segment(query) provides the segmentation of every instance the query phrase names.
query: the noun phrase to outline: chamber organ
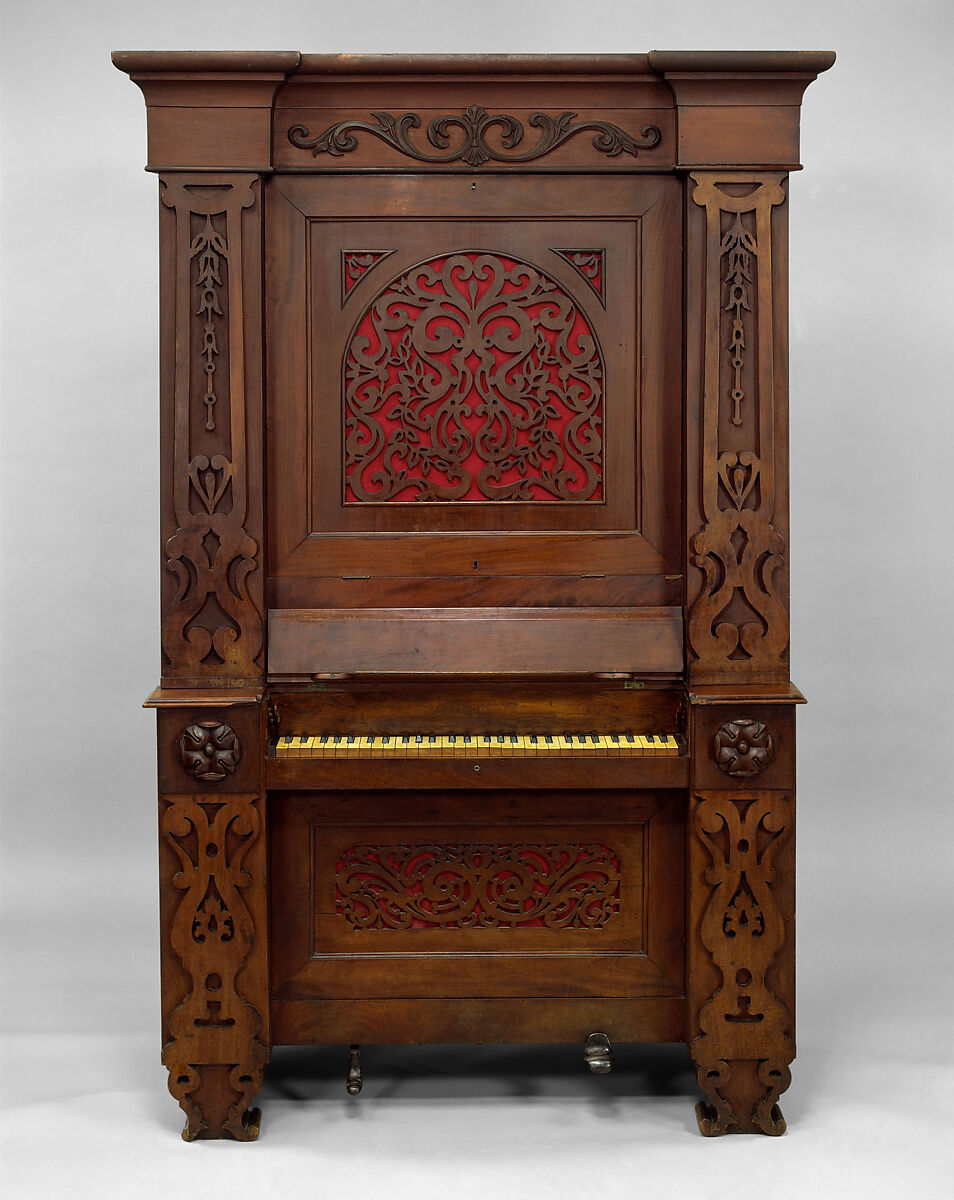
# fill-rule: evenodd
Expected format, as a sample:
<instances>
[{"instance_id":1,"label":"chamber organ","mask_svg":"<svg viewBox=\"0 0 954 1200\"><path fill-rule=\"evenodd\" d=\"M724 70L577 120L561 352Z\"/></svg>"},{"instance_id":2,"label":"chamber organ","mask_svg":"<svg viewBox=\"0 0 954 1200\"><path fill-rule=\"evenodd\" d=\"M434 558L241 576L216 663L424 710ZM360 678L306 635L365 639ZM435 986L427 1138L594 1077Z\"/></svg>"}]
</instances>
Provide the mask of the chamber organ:
<instances>
[{"instance_id":1,"label":"chamber organ","mask_svg":"<svg viewBox=\"0 0 954 1200\"><path fill-rule=\"evenodd\" d=\"M803 88L834 59L825 53L659 53L613 56L353 57L286 53L115 53L146 96L150 170L159 173L162 515L162 682L147 703L158 711L163 1060L187 1118L184 1137L256 1138L260 1114L252 1106L273 1044L348 1045L347 1090L361 1090L361 1042L577 1041L591 1071L610 1070L614 1041L684 1041L699 1073L701 1132L783 1132L778 1102L793 1058L794 708L801 698L789 681L787 591L786 220Z\"/></svg>"}]
</instances>

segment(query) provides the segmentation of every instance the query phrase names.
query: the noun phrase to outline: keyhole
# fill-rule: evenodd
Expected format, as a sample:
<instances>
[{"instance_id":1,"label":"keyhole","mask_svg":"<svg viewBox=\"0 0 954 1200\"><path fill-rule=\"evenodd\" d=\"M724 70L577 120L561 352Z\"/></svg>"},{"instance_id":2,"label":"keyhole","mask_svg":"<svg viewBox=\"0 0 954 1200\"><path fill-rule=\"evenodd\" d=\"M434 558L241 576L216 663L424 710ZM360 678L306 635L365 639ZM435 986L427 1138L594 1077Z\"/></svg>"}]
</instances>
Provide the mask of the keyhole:
<instances>
[{"instance_id":1,"label":"keyhole","mask_svg":"<svg viewBox=\"0 0 954 1200\"><path fill-rule=\"evenodd\" d=\"M471 186L471 190L476 190L477 188L477 183L472 181Z\"/></svg>"},{"instance_id":2,"label":"keyhole","mask_svg":"<svg viewBox=\"0 0 954 1200\"><path fill-rule=\"evenodd\" d=\"M472 569L476 571L477 570L479 569L479 562L476 560L474 560L472 565Z\"/></svg>"}]
</instances>

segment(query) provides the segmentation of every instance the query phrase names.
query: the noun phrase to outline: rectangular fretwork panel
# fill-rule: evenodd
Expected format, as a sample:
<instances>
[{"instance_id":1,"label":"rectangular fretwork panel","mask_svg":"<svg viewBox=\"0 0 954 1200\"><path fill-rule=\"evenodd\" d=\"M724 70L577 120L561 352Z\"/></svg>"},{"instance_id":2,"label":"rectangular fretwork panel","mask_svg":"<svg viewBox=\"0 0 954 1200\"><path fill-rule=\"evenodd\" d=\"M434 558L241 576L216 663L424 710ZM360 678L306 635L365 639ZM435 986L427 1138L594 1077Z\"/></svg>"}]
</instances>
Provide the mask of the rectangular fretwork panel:
<instances>
[{"instance_id":1,"label":"rectangular fretwork panel","mask_svg":"<svg viewBox=\"0 0 954 1200\"><path fill-rule=\"evenodd\" d=\"M679 473L678 340L665 334L679 328L678 187L671 179L491 179L462 175L449 178L277 179L268 184L269 458L270 567L273 607L308 603L306 579L341 577L466 579L472 600L482 600L482 583L498 576L664 576L678 573ZM608 602L591 581L565 603Z\"/></svg>"},{"instance_id":2,"label":"rectangular fretwork panel","mask_svg":"<svg viewBox=\"0 0 954 1200\"><path fill-rule=\"evenodd\" d=\"M471 792L330 792L280 794L272 809L273 917L273 991L282 998L370 998L397 989L404 996L572 996L681 995L683 966L680 945L683 916L682 854L684 810L677 792L593 791L584 799L577 792L487 792L476 807ZM600 813L596 819L583 819L583 810Z\"/></svg>"}]
</instances>

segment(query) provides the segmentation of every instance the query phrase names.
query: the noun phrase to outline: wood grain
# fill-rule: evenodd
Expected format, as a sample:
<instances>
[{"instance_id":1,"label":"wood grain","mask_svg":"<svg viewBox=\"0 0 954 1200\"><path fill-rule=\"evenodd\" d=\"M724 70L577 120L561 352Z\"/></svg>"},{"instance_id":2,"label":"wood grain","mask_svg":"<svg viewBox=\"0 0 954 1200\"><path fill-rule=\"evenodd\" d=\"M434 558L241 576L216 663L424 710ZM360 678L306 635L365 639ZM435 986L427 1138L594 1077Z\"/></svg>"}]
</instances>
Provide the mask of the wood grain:
<instances>
[{"instance_id":1,"label":"wood grain","mask_svg":"<svg viewBox=\"0 0 954 1200\"><path fill-rule=\"evenodd\" d=\"M787 172L798 166L801 94L835 56L825 52L654 51L646 55L337 55L288 52L129 52L112 58L143 90L151 170L160 172L161 685L145 703L157 709L163 1060L192 1138L255 1139L261 1116L252 1106L272 1044L388 1042L572 1040L685 1041L698 1071L702 1133L784 1131L779 1105L794 1054L794 859L795 705L788 653ZM595 730L674 733L679 753L663 758L277 759L275 739L292 733L554 733Z\"/></svg>"}]
</instances>

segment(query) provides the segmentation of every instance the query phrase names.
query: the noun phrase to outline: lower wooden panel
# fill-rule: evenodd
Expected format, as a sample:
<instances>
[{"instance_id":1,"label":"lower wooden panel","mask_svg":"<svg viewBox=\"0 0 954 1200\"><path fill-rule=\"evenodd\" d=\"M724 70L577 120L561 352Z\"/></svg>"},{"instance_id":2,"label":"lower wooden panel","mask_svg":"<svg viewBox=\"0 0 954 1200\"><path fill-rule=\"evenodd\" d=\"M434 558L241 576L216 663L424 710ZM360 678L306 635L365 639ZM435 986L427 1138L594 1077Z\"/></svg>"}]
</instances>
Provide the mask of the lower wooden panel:
<instances>
[{"instance_id":1,"label":"lower wooden panel","mask_svg":"<svg viewBox=\"0 0 954 1200\"><path fill-rule=\"evenodd\" d=\"M417 999L462 1001L471 998L649 998L684 994L684 795L674 791L593 791L538 792L313 792L274 794L270 813L272 998L278 1001Z\"/></svg>"},{"instance_id":2,"label":"lower wooden panel","mask_svg":"<svg viewBox=\"0 0 954 1200\"><path fill-rule=\"evenodd\" d=\"M615 1042L679 1042L685 1040L686 1004L684 997L624 999L586 998L461 999L278 1001L272 1004L272 1026L275 1045L333 1045L357 1042L385 1044L410 1043L512 1043L583 1042L591 1032L603 1031Z\"/></svg>"}]
</instances>

